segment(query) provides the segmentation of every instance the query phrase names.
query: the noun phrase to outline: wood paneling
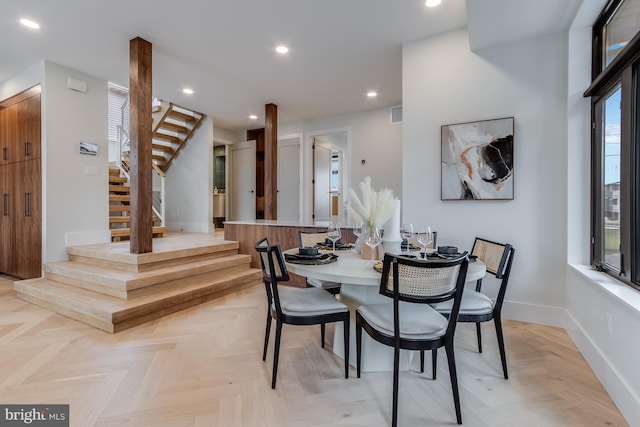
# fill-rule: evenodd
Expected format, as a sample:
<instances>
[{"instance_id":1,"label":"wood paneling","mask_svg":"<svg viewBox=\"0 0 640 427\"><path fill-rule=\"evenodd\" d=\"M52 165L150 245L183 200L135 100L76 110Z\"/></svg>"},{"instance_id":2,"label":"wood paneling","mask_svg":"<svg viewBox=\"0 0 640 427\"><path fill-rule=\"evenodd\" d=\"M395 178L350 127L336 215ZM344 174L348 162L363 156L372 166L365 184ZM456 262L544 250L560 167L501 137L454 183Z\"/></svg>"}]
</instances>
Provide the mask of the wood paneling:
<instances>
[{"instance_id":1,"label":"wood paneling","mask_svg":"<svg viewBox=\"0 0 640 427\"><path fill-rule=\"evenodd\" d=\"M40 94L27 96L23 93L6 102L7 108L0 110L0 227L0 272L21 278L41 277L42 245L42 215L41 190L42 186L40 152L41 154L41 125Z\"/></svg>"},{"instance_id":2,"label":"wood paneling","mask_svg":"<svg viewBox=\"0 0 640 427\"><path fill-rule=\"evenodd\" d=\"M326 227L302 226L291 226L264 224L243 224L225 223L224 228L224 234L225 240L239 241L239 253L251 255L251 267L256 268L260 268L260 261L255 249L255 243L266 236L271 244L279 244L283 250L299 247L298 235L298 231L326 231ZM350 229L343 229L341 241L345 243L353 243L356 239Z\"/></svg>"},{"instance_id":3,"label":"wood paneling","mask_svg":"<svg viewBox=\"0 0 640 427\"><path fill-rule=\"evenodd\" d=\"M278 126L277 117L277 105L269 103L265 107L265 133L264 156L264 218L268 220L277 220L277 198L278 184L277 186L278 170L278 150L277 143L278 139L277 130Z\"/></svg>"},{"instance_id":4,"label":"wood paneling","mask_svg":"<svg viewBox=\"0 0 640 427\"><path fill-rule=\"evenodd\" d=\"M130 41L130 63L129 67L130 85L130 139L131 143L130 160L131 204L131 221L130 252L138 254L152 252L153 223L152 202L152 114L151 110L152 88L152 45L147 41L138 37Z\"/></svg>"}]
</instances>

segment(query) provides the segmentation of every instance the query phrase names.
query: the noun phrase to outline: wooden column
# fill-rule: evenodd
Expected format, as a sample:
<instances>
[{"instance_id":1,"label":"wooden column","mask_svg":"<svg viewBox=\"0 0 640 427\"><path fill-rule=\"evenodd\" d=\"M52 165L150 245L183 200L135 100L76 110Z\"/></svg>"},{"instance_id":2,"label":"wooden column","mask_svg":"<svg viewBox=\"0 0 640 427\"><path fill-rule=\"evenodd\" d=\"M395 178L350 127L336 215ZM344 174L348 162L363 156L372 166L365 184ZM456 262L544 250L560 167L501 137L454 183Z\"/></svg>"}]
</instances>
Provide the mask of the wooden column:
<instances>
[{"instance_id":1,"label":"wooden column","mask_svg":"<svg viewBox=\"0 0 640 427\"><path fill-rule=\"evenodd\" d=\"M278 140L277 133L277 105L273 104L265 104L265 138L264 161L265 165L264 190L265 203L264 218L268 220L277 220L277 193L278 189L277 184L278 161L277 157L278 149L277 144Z\"/></svg>"},{"instance_id":2,"label":"wooden column","mask_svg":"<svg viewBox=\"0 0 640 427\"><path fill-rule=\"evenodd\" d=\"M152 44L143 39L138 37L130 41L130 184L131 216L130 253L138 254L152 252L152 116L151 106L152 96Z\"/></svg>"}]
</instances>

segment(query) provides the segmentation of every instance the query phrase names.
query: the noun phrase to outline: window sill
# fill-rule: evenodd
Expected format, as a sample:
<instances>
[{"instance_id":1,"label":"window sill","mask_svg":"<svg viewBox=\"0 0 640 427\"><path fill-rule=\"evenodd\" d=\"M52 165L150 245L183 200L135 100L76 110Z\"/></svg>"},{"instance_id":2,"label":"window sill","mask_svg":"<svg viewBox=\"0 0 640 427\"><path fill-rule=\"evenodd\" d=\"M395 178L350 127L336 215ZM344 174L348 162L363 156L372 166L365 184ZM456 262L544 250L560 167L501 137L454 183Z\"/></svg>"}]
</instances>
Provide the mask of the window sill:
<instances>
[{"instance_id":1,"label":"window sill","mask_svg":"<svg viewBox=\"0 0 640 427\"><path fill-rule=\"evenodd\" d=\"M640 313L640 292L629 286L602 272L594 270L589 265L575 264L569 264L569 266L586 278L596 287L600 289L616 301L625 305L636 312Z\"/></svg>"}]
</instances>

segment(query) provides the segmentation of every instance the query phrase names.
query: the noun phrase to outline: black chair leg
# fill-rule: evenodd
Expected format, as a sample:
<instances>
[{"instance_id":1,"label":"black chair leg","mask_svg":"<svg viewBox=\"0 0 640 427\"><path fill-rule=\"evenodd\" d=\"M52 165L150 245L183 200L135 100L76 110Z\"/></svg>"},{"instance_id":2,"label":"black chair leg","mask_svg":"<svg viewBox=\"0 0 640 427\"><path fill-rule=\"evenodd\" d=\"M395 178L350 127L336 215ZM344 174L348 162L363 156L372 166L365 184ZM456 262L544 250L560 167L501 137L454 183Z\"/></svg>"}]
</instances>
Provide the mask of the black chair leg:
<instances>
[{"instance_id":1,"label":"black chair leg","mask_svg":"<svg viewBox=\"0 0 640 427\"><path fill-rule=\"evenodd\" d=\"M274 347L274 358L273 362L272 381L272 389L275 389L276 383L278 365L279 353L280 342L281 338L282 324L280 321L277 321L276 326L276 333Z\"/></svg>"},{"instance_id":2,"label":"black chair leg","mask_svg":"<svg viewBox=\"0 0 640 427\"><path fill-rule=\"evenodd\" d=\"M462 424L462 420L458 387L455 361L453 343L449 343L451 344L445 345L445 350L446 350L449 368L455 408L457 421L458 424Z\"/></svg>"},{"instance_id":3,"label":"black chair leg","mask_svg":"<svg viewBox=\"0 0 640 427\"><path fill-rule=\"evenodd\" d=\"M362 327L359 321L357 316L356 318L356 360L357 374L357 378L361 378L361 351L362 331Z\"/></svg>"},{"instance_id":4,"label":"black chair leg","mask_svg":"<svg viewBox=\"0 0 640 427\"><path fill-rule=\"evenodd\" d=\"M398 398L399 390L399 365L400 349L396 347L394 350L394 359L393 394L392 422L392 427L397 427Z\"/></svg>"},{"instance_id":5,"label":"black chair leg","mask_svg":"<svg viewBox=\"0 0 640 427\"><path fill-rule=\"evenodd\" d=\"M268 347L268 342L270 334L271 322L271 316L269 312L267 314L266 326L264 343L263 354L262 360L265 361Z\"/></svg>"},{"instance_id":6,"label":"black chair leg","mask_svg":"<svg viewBox=\"0 0 640 427\"><path fill-rule=\"evenodd\" d=\"M501 359L503 370L504 378L508 380L508 374L506 356L501 320L500 316L494 316L494 320L498 342Z\"/></svg>"},{"instance_id":7,"label":"black chair leg","mask_svg":"<svg viewBox=\"0 0 640 427\"><path fill-rule=\"evenodd\" d=\"M420 353L420 372L423 373L424 373L424 358L425 360L424 350L421 350Z\"/></svg>"},{"instance_id":8,"label":"black chair leg","mask_svg":"<svg viewBox=\"0 0 640 427\"><path fill-rule=\"evenodd\" d=\"M344 347L345 369L345 378L349 378L349 347L350 343L349 339L350 331L350 317L348 312L343 323L343 329L344 329L343 333Z\"/></svg>"},{"instance_id":9,"label":"black chair leg","mask_svg":"<svg viewBox=\"0 0 640 427\"><path fill-rule=\"evenodd\" d=\"M476 329L477 335L478 347L479 353L482 353L482 345L481 328L481 324L480 322L476 322Z\"/></svg>"},{"instance_id":10,"label":"black chair leg","mask_svg":"<svg viewBox=\"0 0 640 427\"><path fill-rule=\"evenodd\" d=\"M325 323L322 323L321 326L321 347L324 348L325 346Z\"/></svg>"},{"instance_id":11,"label":"black chair leg","mask_svg":"<svg viewBox=\"0 0 640 427\"><path fill-rule=\"evenodd\" d=\"M436 380L437 366L437 348L433 348L435 349L432 349L432 376L433 380Z\"/></svg>"}]
</instances>

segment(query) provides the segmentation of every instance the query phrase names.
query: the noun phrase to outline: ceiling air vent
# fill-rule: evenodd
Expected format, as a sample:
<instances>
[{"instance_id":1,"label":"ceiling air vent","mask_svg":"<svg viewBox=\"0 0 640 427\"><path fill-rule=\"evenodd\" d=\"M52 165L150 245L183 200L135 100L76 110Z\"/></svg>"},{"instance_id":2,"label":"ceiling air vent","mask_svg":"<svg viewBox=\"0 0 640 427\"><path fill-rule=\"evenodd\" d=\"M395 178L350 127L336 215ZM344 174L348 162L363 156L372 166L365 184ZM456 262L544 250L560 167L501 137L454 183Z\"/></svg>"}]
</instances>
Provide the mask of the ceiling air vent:
<instances>
[{"instance_id":1,"label":"ceiling air vent","mask_svg":"<svg viewBox=\"0 0 640 427\"><path fill-rule=\"evenodd\" d=\"M392 124L402 123L402 105L397 105L399 106L394 106L390 108L391 125Z\"/></svg>"}]
</instances>

